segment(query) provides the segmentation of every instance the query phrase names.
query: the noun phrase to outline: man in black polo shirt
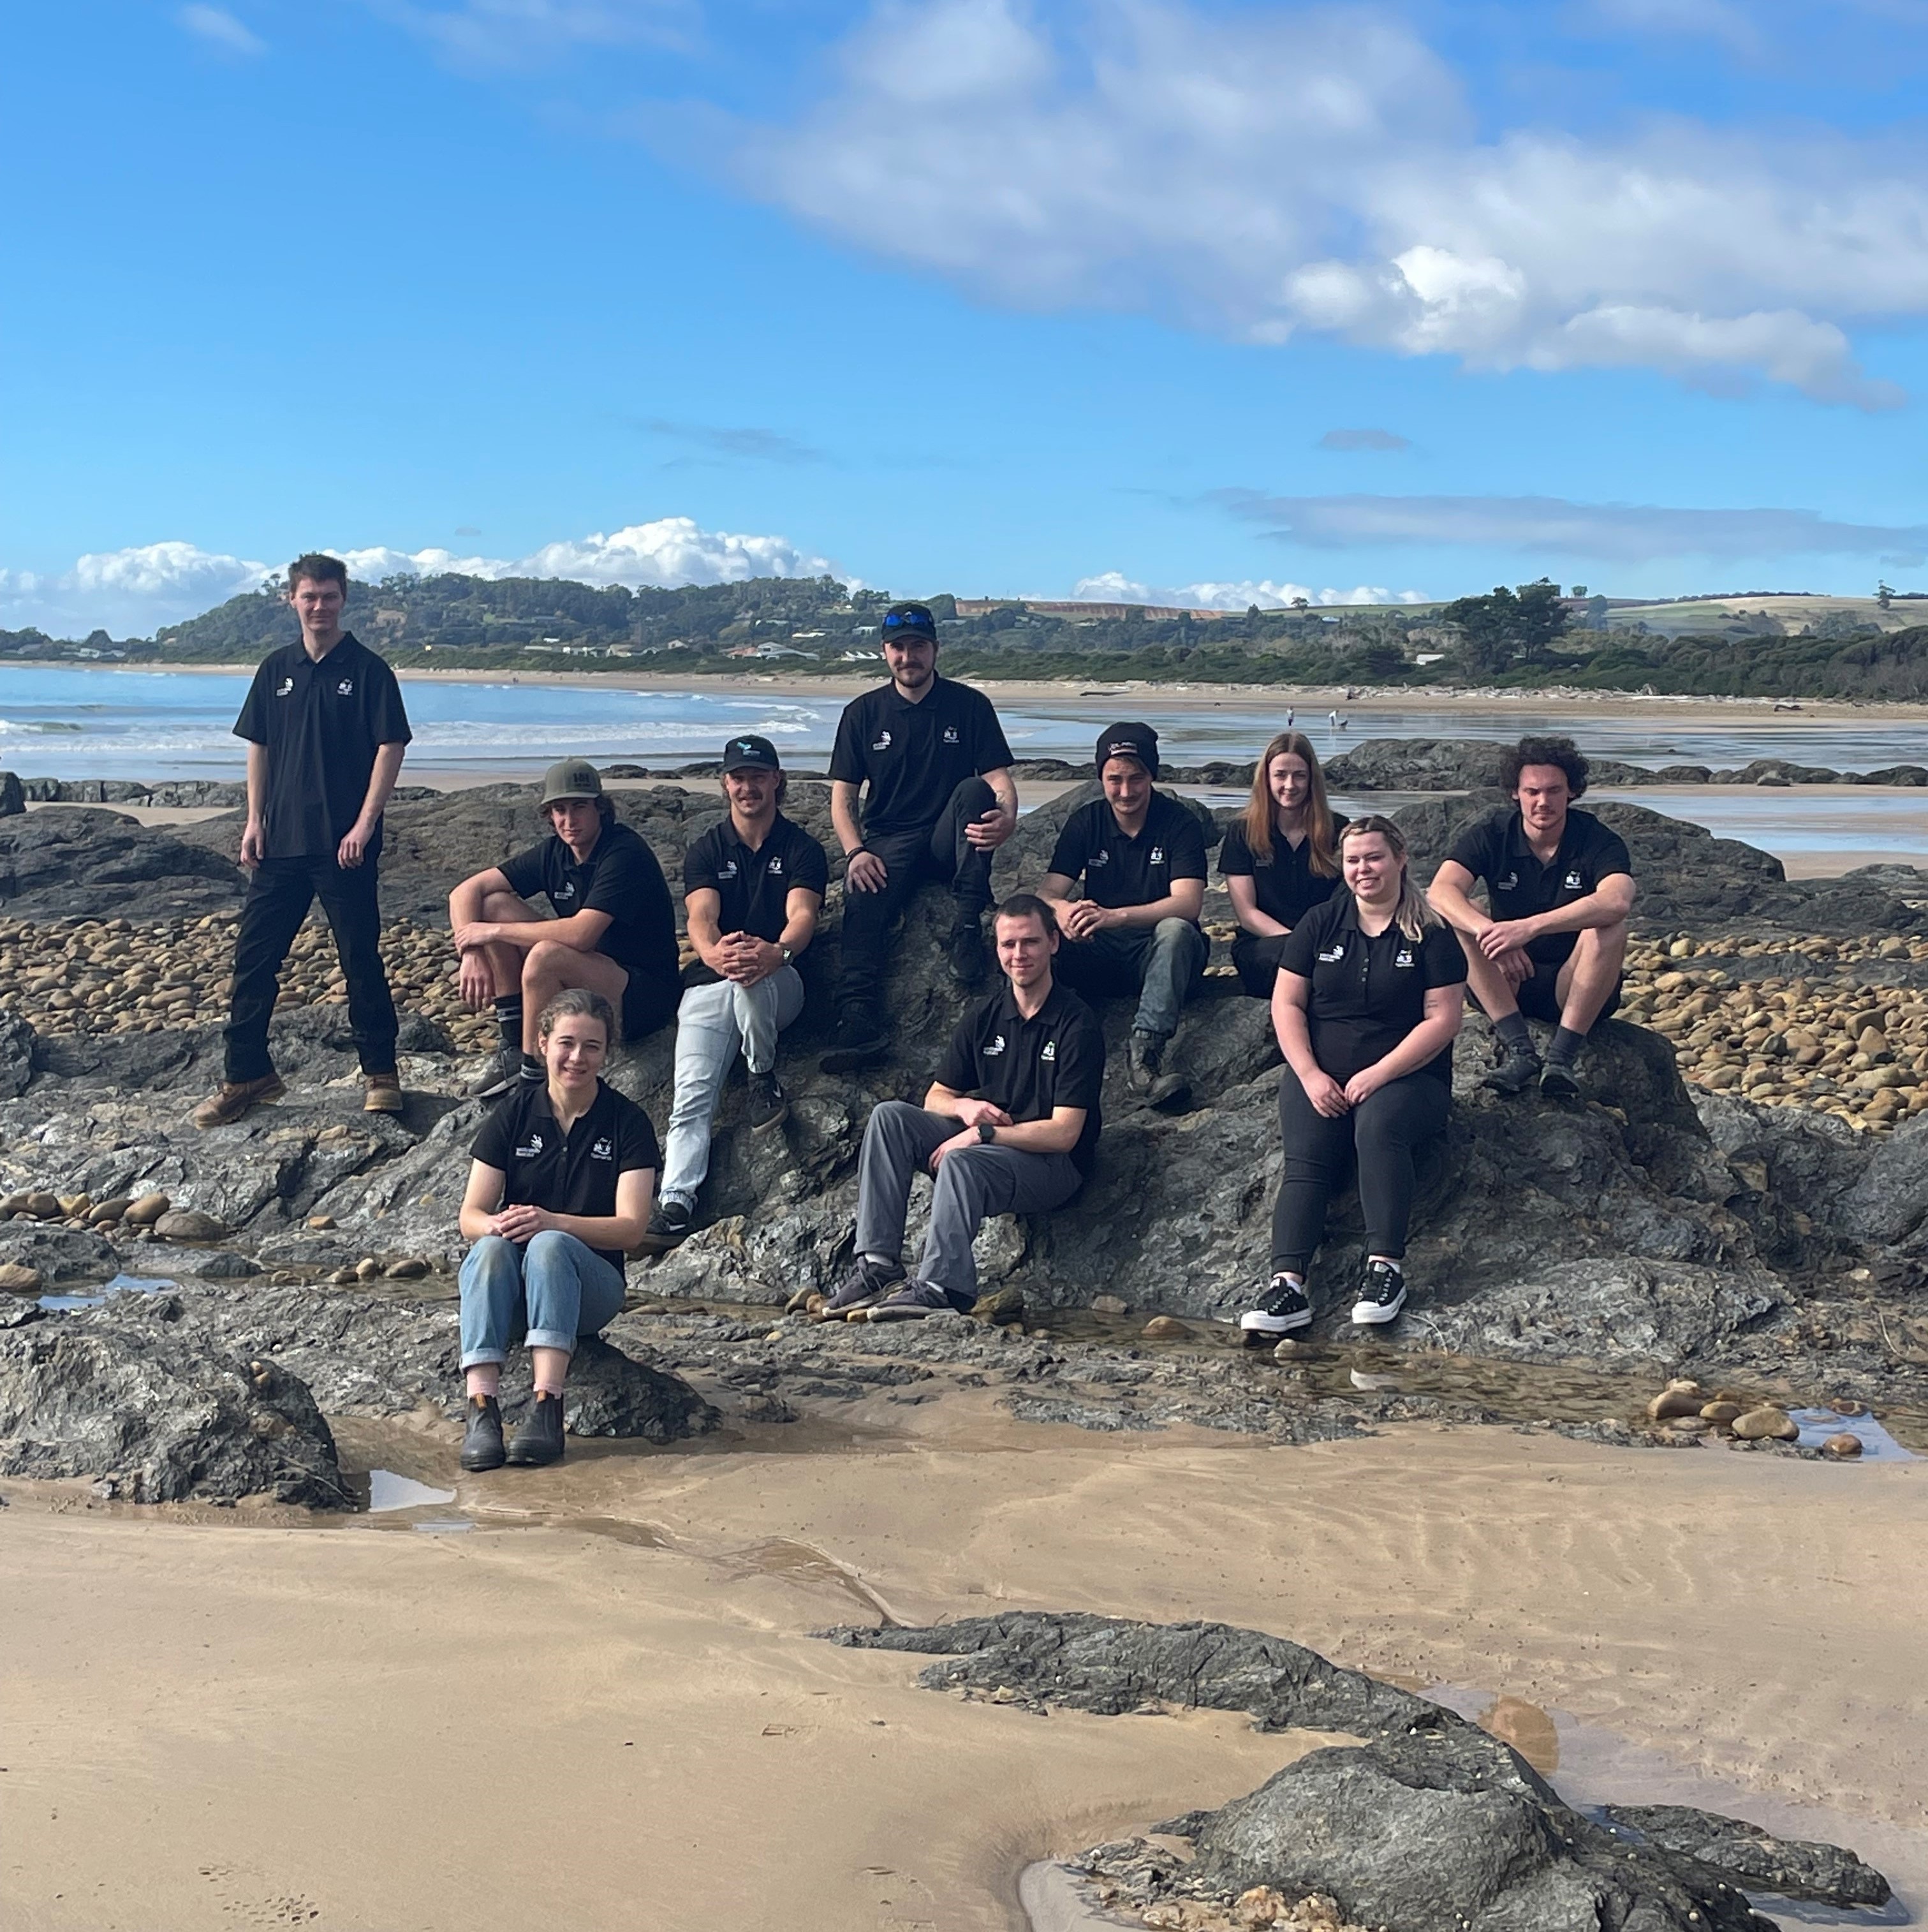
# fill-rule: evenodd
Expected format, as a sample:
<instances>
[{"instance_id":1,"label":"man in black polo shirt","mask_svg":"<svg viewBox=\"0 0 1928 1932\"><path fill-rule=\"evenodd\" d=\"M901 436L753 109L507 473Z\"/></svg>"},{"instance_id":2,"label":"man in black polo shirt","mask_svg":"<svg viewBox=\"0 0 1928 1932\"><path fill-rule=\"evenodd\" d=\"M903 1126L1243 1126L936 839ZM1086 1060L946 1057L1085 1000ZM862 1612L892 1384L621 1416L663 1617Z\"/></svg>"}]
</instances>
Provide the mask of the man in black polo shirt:
<instances>
[{"instance_id":1,"label":"man in black polo shirt","mask_svg":"<svg viewBox=\"0 0 1928 1932\"><path fill-rule=\"evenodd\" d=\"M1471 988L1493 1024L1503 1056L1485 1083L1504 1093L1518 1093L1537 1077L1543 1094L1562 1100L1578 1095L1574 1068L1579 1048L1594 1023L1616 1010L1635 888L1626 843L1591 814L1569 808L1586 790L1588 764L1570 738L1527 736L1507 754L1503 780L1516 806L1488 815L1463 833L1437 871L1428 896L1438 914L1466 938ZM1530 1014L1556 1028L1543 1069L1525 1019ZM1468 896L1475 880L1486 884L1489 912L1483 912Z\"/></svg>"},{"instance_id":2,"label":"man in black polo shirt","mask_svg":"<svg viewBox=\"0 0 1928 1932\"><path fill-rule=\"evenodd\" d=\"M969 1309L978 1293L972 1241L988 1215L1045 1213L1066 1202L1090 1172L1099 1138L1105 1049L1102 1030L1089 1007L1052 976L1060 940L1051 906L1028 893L1006 900L994 921L998 962L1006 984L969 1009L955 1030L922 1105L885 1101L870 1116L861 1155L853 1270L823 1306L825 1318L912 1318L951 1307ZM905 1282L901 1254L912 1178L926 1168L935 1176L928 1231L914 1278Z\"/></svg>"},{"instance_id":3,"label":"man in black polo shirt","mask_svg":"<svg viewBox=\"0 0 1928 1932\"><path fill-rule=\"evenodd\" d=\"M882 624L883 649L892 681L853 700L841 716L829 766L833 823L847 858L837 988L838 1030L835 1046L822 1063L826 1072L845 1072L883 1058L890 1039L880 1007L886 944L891 926L925 878L947 883L955 902L947 950L954 976L964 986L980 983L984 971L982 914L991 902L991 855L1015 830L1018 809L1009 748L991 704L980 692L937 675L937 635L933 614L922 604L897 604L887 610ZM859 790L867 784L859 829Z\"/></svg>"},{"instance_id":4,"label":"man in black polo shirt","mask_svg":"<svg viewBox=\"0 0 1928 1932\"><path fill-rule=\"evenodd\" d=\"M602 994L619 1012L624 1039L634 1042L668 1023L682 992L674 914L666 880L655 856L639 834L617 820L594 765L576 758L551 766L543 780L540 803L553 833L538 844L466 879L450 895L450 916L463 1001L473 1010L493 1001L500 1030L499 1051L475 1091L481 1097L499 1096L517 1078L535 1083L544 1078L536 1024L547 1003L565 988L580 988ZM544 920L528 902L538 892L547 897L556 918Z\"/></svg>"},{"instance_id":5,"label":"man in black polo shirt","mask_svg":"<svg viewBox=\"0 0 1928 1932\"><path fill-rule=\"evenodd\" d=\"M678 1012L673 1100L659 1202L643 1244L650 1252L667 1252L690 1232L698 1192L707 1172L712 1121L728 1072L740 1051L748 1070L748 1118L754 1132L774 1130L787 1117L788 1102L775 1071L779 1034L802 1012L805 988L793 962L811 942L828 878L827 857L820 844L780 811L786 781L775 746L766 737L753 734L731 739L724 748L722 786L729 812L691 843L685 857L683 878L688 936L700 959L700 981L683 993Z\"/></svg>"},{"instance_id":6,"label":"man in black polo shirt","mask_svg":"<svg viewBox=\"0 0 1928 1932\"><path fill-rule=\"evenodd\" d=\"M1060 906L1060 919L1066 941L1057 969L1063 981L1091 995L1138 997L1130 1045L1130 1084L1153 1106L1180 1108L1189 1096L1188 1083L1163 1068L1163 1055L1186 999L1200 982L1210 950L1199 923L1207 868L1203 827L1179 800L1153 789L1159 763L1157 734L1147 724L1131 722L1111 725L1098 740L1095 760L1105 795L1073 812L1060 832L1041 892ZM1081 875L1084 896L1072 896Z\"/></svg>"},{"instance_id":7,"label":"man in black polo shirt","mask_svg":"<svg viewBox=\"0 0 1928 1932\"><path fill-rule=\"evenodd\" d=\"M392 669L340 626L348 589L346 566L334 557L309 554L289 566L287 598L301 625L301 641L274 652L259 666L234 730L247 742L247 820L239 856L253 873L238 930L223 1085L194 1111L196 1125L207 1129L238 1120L255 1105L277 1099L286 1090L269 1058L267 1036L283 962L312 903L318 897L331 928L346 985L349 1022L366 1086L365 1110L396 1113L403 1106L396 1062L397 1018L381 956L377 876L384 812L412 734Z\"/></svg>"}]
</instances>

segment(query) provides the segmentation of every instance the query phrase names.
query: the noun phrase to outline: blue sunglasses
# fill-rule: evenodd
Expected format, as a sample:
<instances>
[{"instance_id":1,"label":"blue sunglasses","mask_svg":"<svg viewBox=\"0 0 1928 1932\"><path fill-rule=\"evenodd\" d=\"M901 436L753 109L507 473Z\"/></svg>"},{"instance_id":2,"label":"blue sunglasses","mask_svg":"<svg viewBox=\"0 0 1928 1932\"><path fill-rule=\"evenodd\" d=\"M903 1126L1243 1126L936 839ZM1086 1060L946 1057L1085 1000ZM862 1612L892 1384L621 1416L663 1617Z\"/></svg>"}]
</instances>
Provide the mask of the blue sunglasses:
<instances>
[{"instance_id":1,"label":"blue sunglasses","mask_svg":"<svg viewBox=\"0 0 1928 1932\"><path fill-rule=\"evenodd\" d=\"M909 632L934 638L936 635L934 620L928 610L914 610L901 612L894 610L886 613L883 621L883 633L886 636L898 633Z\"/></svg>"}]
</instances>

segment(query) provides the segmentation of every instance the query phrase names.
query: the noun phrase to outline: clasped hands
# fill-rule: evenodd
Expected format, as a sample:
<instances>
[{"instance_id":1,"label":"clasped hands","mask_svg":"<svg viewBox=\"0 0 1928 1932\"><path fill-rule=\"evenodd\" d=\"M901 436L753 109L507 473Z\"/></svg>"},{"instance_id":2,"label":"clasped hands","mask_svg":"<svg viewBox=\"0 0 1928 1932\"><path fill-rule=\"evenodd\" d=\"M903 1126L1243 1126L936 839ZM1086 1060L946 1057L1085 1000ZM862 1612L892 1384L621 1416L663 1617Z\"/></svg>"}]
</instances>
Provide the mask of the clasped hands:
<instances>
[{"instance_id":1,"label":"clasped hands","mask_svg":"<svg viewBox=\"0 0 1928 1932\"><path fill-rule=\"evenodd\" d=\"M1492 922L1478 934L1475 944L1483 957L1498 968L1510 986L1516 987L1534 975L1534 964L1525 949L1537 934L1531 920L1517 920Z\"/></svg>"},{"instance_id":2,"label":"clasped hands","mask_svg":"<svg viewBox=\"0 0 1928 1932\"><path fill-rule=\"evenodd\" d=\"M517 1204L505 1206L488 1220L489 1232L517 1244L525 1244L537 1234L559 1228L559 1218L550 1211L529 1204Z\"/></svg>"},{"instance_id":3,"label":"clasped hands","mask_svg":"<svg viewBox=\"0 0 1928 1932\"><path fill-rule=\"evenodd\" d=\"M1321 1069L1312 1079L1301 1082L1307 1098L1317 1113L1327 1118L1337 1118L1360 1103L1387 1083L1375 1068L1367 1068L1355 1074L1342 1085Z\"/></svg>"},{"instance_id":4,"label":"clasped hands","mask_svg":"<svg viewBox=\"0 0 1928 1932\"><path fill-rule=\"evenodd\" d=\"M947 1154L981 1144L976 1128L985 1121L998 1127L1015 1125L1009 1114L991 1102L981 1100L964 1099L955 1102L955 1114L963 1123L962 1130L938 1145L931 1154L927 1166L934 1175Z\"/></svg>"}]
</instances>

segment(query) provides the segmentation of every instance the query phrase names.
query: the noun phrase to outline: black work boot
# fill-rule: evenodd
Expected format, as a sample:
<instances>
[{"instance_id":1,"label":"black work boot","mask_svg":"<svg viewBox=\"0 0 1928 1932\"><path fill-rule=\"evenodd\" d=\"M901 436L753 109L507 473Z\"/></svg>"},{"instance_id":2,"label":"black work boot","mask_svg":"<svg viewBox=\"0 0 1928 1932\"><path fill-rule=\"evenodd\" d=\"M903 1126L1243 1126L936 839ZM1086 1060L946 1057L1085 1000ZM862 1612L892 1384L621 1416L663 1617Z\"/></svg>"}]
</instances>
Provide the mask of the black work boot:
<instances>
[{"instance_id":1,"label":"black work boot","mask_svg":"<svg viewBox=\"0 0 1928 1932\"><path fill-rule=\"evenodd\" d=\"M1190 1101L1189 1083L1182 1076L1163 1070L1163 1053L1168 1041L1147 1030L1135 1028L1131 1036L1128 1077L1132 1090L1143 1095L1148 1108L1173 1112L1182 1111Z\"/></svg>"},{"instance_id":2,"label":"black work boot","mask_svg":"<svg viewBox=\"0 0 1928 1932\"><path fill-rule=\"evenodd\" d=\"M460 1456L460 1466L466 1472L479 1472L501 1468L506 1460L499 1406L496 1396L470 1397L468 1405L466 1427Z\"/></svg>"},{"instance_id":3,"label":"black work boot","mask_svg":"<svg viewBox=\"0 0 1928 1932\"><path fill-rule=\"evenodd\" d=\"M1483 1078L1483 1086L1504 1095L1517 1094L1540 1078L1543 1066L1539 1055L1530 1046L1525 1048L1506 1047L1498 1064Z\"/></svg>"},{"instance_id":4,"label":"black work boot","mask_svg":"<svg viewBox=\"0 0 1928 1932\"><path fill-rule=\"evenodd\" d=\"M881 1061L888 1053L889 1038L880 1019L874 1010L857 1006L846 1007L839 1017L835 1044L822 1057L820 1065L824 1072L834 1075L854 1072Z\"/></svg>"},{"instance_id":5,"label":"black work boot","mask_svg":"<svg viewBox=\"0 0 1928 1932\"><path fill-rule=\"evenodd\" d=\"M562 1460L565 1452L563 1400L560 1395L543 1391L536 1394L508 1446L506 1460L511 1467L541 1467Z\"/></svg>"},{"instance_id":6,"label":"black work boot","mask_svg":"<svg viewBox=\"0 0 1928 1932\"><path fill-rule=\"evenodd\" d=\"M961 989L972 990L982 986L988 975L988 966L979 915L961 910L945 944L946 958L953 980Z\"/></svg>"}]
</instances>

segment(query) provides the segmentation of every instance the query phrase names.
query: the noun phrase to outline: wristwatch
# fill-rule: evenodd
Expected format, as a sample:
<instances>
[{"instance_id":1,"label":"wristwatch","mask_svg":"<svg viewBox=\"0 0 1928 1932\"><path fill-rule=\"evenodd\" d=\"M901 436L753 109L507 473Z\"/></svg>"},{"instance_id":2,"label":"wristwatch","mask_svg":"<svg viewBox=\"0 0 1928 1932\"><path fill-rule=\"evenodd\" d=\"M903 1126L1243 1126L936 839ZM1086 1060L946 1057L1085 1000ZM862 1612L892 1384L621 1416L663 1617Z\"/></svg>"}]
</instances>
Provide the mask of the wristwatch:
<instances>
[{"instance_id":1,"label":"wristwatch","mask_svg":"<svg viewBox=\"0 0 1928 1932\"><path fill-rule=\"evenodd\" d=\"M787 946L779 945L779 949L782 964L787 964L791 962L793 957L792 950Z\"/></svg>"},{"instance_id":2,"label":"wristwatch","mask_svg":"<svg viewBox=\"0 0 1928 1932\"><path fill-rule=\"evenodd\" d=\"M980 1120L976 1126L977 1137L981 1144L990 1144L995 1143L997 1129L994 1124L987 1120Z\"/></svg>"}]
</instances>

